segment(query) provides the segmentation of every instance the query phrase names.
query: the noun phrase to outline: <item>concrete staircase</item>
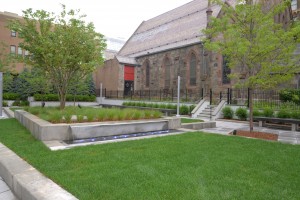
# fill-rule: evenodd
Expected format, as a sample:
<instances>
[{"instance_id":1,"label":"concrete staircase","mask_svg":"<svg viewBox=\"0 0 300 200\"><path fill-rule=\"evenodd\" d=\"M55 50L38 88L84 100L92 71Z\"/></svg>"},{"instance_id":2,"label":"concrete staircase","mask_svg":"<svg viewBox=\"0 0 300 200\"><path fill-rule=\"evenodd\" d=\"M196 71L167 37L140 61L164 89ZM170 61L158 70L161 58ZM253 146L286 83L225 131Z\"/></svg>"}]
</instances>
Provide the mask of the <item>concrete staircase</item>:
<instances>
[{"instance_id":1,"label":"concrete staircase","mask_svg":"<svg viewBox=\"0 0 300 200\"><path fill-rule=\"evenodd\" d=\"M197 115L198 118L210 119L210 115L211 116L213 120L214 118L213 114L217 106L218 105L207 105L204 110Z\"/></svg>"}]
</instances>

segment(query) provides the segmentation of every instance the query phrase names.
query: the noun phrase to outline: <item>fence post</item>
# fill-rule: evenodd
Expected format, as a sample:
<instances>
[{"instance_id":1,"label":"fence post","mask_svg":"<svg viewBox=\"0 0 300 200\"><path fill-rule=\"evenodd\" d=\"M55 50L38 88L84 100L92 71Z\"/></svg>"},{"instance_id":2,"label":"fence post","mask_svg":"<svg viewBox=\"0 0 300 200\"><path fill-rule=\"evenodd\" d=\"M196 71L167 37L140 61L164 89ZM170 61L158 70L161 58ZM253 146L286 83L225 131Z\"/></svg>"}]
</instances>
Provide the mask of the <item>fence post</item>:
<instances>
[{"instance_id":1,"label":"fence post","mask_svg":"<svg viewBox=\"0 0 300 200\"><path fill-rule=\"evenodd\" d=\"M150 92L150 88L149 91L149 100L151 100Z\"/></svg>"},{"instance_id":2,"label":"fence post","mask_svg":"<svg viewBox=\"0 0 300 200\"><path fill-rule=\"evenodd\" d=\"M249 96L250 92L250 88L248 88L247 101L247 106L249 109L249 103L250 97Z\"/></svg>"},{"instance_id":3,"label":"fence post","mask_svg":"<svg viewBox=\"0 0 300 200\"><path fill-rule=\"evenodd\" d=\"M229 104L233 103L232 102L232 89L230 87L229 94Z\"/></svg>"},{"instance_id":4,"label":"fence post","mask_svg":"<svg viewBox=\"0 0 300 200\"><path fill-rule=\"evenodd\" d=\"M104 89L105 97L107 97L106 94L106 88Z\"/></svg>"},{"instance_id":5,"label":"fence post","mask_svg":"<svg viewBox=\"0 0 300 200\"><path fill-rule=\"evenodd\" d=\"M212 89L210 89L210 105L212 105Z\"/></svg>"},{"instance_id":6,"label":"fence post","mask_svg":"<svg viewBox=\"0 0 300 200\"><path fill-rule=\"evenodd\" d=\"M204 88L201 88L201 99L204 99Z\"/></svg>"},{"instance_id":7,"label":"fence post","mask_svg":"<svg viewBox=\"0 0 300 200\"><path fill-rule=\"evenodd\" d=\"M134 92L130 91L131 99L132 100L133 93Z\"/></svg>"},{"instance_id":8,"label":"fence post","mask_svg":"<svg viewBox=\"0 0 300 200\"><path fill-rule=\"evenodd\" d=\"M161 100L161 88L160 90L160 102Z\"/></svg>"},{"instance_id":9,"label":"fence post","mask_svg":"<svg viewBox=\"0 0 300 200\"><path fill-rule=\"evenodd\" d=\"M223 101L222 100L222 91L220 91L220 92L219 96L220 94L219 98L219 102Z\"/></svg>"},{"instance_id":10,"label":"fence post","mask_svg":"<svg viewBox=\"0 0 300 200\"><path fill-rule=\"evenodd\" d=\"M117 91L117 100L118 98L118 89Z\"/></svg>"},{"instance_id":11,"label":"fence post","mask_svg":"<svg viewBox=\"0 0 300 200\"><path fill-rule=\"evenodd\" d=\"M228 87L227 92L227 104L230 104L229 99L230 94L228 93L230 93L230 89Z\"/></svg>"},{"instance_id":12,"label":"fence post","mask_svg":"<svg viewBox=\"0 0 300 200\"><path fill-rule=\"evenodd\" d=\"M188 90L186 88L186 101L187 103L188 94Z\"/></svg>"}]
</instances>

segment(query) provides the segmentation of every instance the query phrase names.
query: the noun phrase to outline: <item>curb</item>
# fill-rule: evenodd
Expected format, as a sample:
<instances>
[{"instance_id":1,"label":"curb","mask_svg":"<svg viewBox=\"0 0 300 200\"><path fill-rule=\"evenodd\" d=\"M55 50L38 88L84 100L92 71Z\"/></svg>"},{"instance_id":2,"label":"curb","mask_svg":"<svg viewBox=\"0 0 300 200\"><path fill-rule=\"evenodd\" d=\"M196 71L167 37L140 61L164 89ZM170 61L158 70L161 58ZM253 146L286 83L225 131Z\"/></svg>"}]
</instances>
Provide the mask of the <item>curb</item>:
<instances>
[{"instance_id":1,"label":"curb","mask_svg":"<svg viewBox=\"0 0 300 200\"><path fill-rule=\"evenodd\" d=\"M0 142L0 175L4 180L18 199L23 200L77 200L77 198L59 186L51 180L47 178L33 167L23 160L12 151L5 146Z\"/></svg>"},{"instance_id":2,"label":"curb","mask_svg":"<svg viewBox=\"0 0 300 200\"><path fill-rule=\"evenodd\" d=\"M9 118L14 118L14 112L12 110L11 111L9 107L3 107L3 109L6 114Z\"/></svg>"}]
</instances>

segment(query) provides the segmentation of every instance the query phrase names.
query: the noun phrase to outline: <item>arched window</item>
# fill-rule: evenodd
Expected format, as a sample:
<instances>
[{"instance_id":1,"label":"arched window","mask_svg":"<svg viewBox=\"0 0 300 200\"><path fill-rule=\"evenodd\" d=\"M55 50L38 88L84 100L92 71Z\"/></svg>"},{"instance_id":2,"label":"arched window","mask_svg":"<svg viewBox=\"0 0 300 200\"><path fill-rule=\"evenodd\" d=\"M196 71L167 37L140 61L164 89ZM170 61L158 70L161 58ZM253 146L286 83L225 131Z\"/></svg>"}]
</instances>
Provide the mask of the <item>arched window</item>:
<instances>
[{"instance_id":1,"label":"arched window","mask_svg":"<svg viewBox=\"0 0 300 200\"><path fill-rule=\"evenodd\" d=\"M171 74L171 63L169 59L167 57L164 61L165 75L165 88L170 88Z\"/></svg>"},{"instance_id":2,"label":"arched window","mask_svg":"<svg viewBox=\"0 0 300 200\"><path fill-rule=\"evenodd\" d=\"M191 86L196 86L196 57L193 53L190 58L189 64L190 68L190 74L189 81Z\"/></svg>"},{"instance_id":3,"label":"arched window","mask_svg":"<svg viewBox=\"0 0 300 200\"><path fill-rule=\"evenodd\" d=\"M226 57L227 56L223 56L223 60L222 71L223 74L222 81L223 84L230 84L230 80L229 75L231 74L231 70L228 65L228 61Z\"/></svg>"},{"instance_id":4,"label":"arched window","mask_svg":"<svg viewBox=\"0 0 300 200\"><path fill-rule=\"evenodd\" d=\"M146 82L146 87L149 87L150 85L150 65L148 60L146 63L146 75L145 73L146 78L145 76Z\"/></svg>"}]
</instances>

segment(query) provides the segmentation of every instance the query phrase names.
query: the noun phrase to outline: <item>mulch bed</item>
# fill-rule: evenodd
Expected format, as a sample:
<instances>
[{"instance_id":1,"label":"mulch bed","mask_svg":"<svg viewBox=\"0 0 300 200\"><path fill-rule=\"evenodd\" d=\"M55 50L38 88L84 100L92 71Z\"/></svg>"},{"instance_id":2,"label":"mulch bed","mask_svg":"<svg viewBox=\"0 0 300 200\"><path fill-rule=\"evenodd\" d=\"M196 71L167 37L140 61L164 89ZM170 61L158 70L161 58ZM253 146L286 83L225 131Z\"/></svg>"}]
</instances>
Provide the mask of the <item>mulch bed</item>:
<instances>
[{"instance_id":1,"label":"mulch bed","mask_svg":"<svg viewBox=\"0 0 300 200\"><path fill-rule=\"evenodd\" d=\"M269 140L277 141L278 139L278 135L276 134L261 132L253 131L251 134L250 131L238 130L236 132L236 135L241 136L247 137L256 138L262 139Z\"/></svg>"}]
</instances>

